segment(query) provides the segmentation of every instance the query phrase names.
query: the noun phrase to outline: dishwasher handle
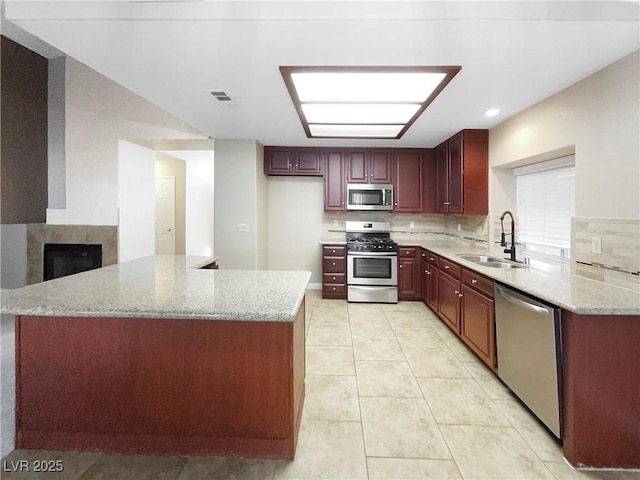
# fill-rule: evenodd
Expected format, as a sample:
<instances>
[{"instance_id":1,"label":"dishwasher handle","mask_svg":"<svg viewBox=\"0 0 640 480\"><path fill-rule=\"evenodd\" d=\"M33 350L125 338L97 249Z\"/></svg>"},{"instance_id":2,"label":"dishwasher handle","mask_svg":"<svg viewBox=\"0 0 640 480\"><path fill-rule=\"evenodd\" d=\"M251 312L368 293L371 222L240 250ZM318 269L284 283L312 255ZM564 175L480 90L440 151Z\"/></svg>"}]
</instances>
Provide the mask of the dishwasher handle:
<instances>
[{"instance_id":1,"label":"dishwasher handle","mask_svg":"<svg viewBox=\"0 0 640 480\"><path fill-rule=\"evenodd\" d=\"M504 289L496 285L495 290L504 298L512 303L521 307L537 313L545 315L549 313L549 309L545 307L540 306L533 304L521 299L514 296L509 293Z\"/></svg>"}]
</instances>

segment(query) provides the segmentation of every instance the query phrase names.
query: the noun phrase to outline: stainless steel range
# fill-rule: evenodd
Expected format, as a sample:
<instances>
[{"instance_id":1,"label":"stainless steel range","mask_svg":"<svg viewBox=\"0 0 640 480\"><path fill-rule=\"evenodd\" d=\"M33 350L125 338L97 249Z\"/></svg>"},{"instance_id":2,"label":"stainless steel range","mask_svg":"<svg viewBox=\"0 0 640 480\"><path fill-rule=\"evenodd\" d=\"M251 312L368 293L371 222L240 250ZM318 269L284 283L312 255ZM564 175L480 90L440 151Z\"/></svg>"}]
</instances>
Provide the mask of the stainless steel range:
<instances>
[{"instance_id":1,"label":"stainless steel range","mask_svg":"<svg viewBox=\"0 0 640 480\"><path fill-rule=\"evenodd\" d=\"M369 302L398 303L397 282L397 244L390 237L390 224L386 222L363 222L347 221L345 226L347 245L347 301L352 302Z\"/></svg>"}]
</instances>

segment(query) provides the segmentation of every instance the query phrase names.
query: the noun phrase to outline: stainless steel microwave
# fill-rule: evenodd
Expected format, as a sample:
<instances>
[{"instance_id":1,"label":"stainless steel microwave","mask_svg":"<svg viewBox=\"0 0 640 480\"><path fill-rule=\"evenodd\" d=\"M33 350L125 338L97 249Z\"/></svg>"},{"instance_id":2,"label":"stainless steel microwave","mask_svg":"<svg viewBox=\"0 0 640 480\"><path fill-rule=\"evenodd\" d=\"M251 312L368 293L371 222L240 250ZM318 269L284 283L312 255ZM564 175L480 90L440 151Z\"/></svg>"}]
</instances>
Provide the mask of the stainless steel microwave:
<instances>
[{"instance_id":1,"label":"stainless steel microwave","mask_svg":"<svg viewBox=\"0 0 640 480\"><path fill-rule=\"evenodd\" d=\"M393 186L390 184L347 184L347 210L393 210Z\"/></svg>"}]
</instances>

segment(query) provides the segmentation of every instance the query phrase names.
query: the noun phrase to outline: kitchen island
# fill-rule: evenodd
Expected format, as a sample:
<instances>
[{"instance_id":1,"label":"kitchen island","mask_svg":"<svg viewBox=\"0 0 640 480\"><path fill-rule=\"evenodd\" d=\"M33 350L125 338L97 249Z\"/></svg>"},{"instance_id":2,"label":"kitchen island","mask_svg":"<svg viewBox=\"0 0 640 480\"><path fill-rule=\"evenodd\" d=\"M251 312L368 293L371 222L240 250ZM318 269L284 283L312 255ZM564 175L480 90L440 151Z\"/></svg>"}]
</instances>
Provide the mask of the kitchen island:
<instances>
[{"instance_id":1,"label":"kitchen island","mask_svg":"<svg viewBox=\"0 0 640 480\"><path fill-rule=\"evenodd\" d=\"M188 455L208 455L279 459L294 459L304 395L305 355L304 349L305 295L311 272L233 271L204 269L212 260L205 257L156 256L82 273L2 293L2 313L16 314L16 448Z\"/></svg>"}]
</instances>

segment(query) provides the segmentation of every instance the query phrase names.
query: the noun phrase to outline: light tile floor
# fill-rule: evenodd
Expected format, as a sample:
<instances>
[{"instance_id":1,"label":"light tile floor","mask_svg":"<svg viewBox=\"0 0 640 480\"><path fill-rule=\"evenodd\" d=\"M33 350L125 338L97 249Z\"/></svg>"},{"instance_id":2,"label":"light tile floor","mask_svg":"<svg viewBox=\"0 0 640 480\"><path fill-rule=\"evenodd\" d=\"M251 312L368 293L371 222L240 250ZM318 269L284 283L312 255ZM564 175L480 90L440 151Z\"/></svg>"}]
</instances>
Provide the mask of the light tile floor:
<instances>
[{"instance_id":1,"label":"light tile floor","mask_svg":"<svg viewBox=\"0 0 640 480\"><path fill-rule=\"evenodd\" d=\"M575 471L563 461L561 448L552 437L521 405L501 382L421 302L402 302L396 305L352 304L337 300L322 300L317 290L307 295L307 358L306 395L296 458L294 462L213 458L187 458L59 452L15 451L3 460L2 479L110 480L297 479L544 479L623 480L640 479L640 471ZM42 474L9 472L12 460L63 460L64 472Z\"/></svg>"}]
</instances>

